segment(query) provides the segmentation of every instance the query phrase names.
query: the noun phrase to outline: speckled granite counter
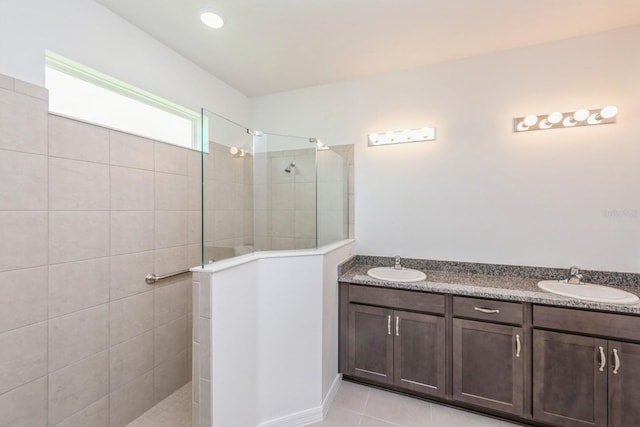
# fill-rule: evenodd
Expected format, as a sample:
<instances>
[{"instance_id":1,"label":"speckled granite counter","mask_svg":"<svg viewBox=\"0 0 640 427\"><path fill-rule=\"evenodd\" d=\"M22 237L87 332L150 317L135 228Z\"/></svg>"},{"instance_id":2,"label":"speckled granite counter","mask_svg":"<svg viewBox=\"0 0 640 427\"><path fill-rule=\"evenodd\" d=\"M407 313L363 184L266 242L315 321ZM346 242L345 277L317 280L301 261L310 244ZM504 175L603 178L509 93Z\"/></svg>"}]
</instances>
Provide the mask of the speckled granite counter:
<instances>
[{"instance_id":1,"label":"speckled granite counter","mask_svg":"<svg viewBox=\"0 0 640 427\"><path fill-rule=\"evenodd\" d=\"M339 272L339 281L349 283L373 286L433 292L466 296L533 303L640 315L640 303L631 305L610 304L587 301L546 292L536 287L539 280L560 279L566 276L566 270L534 267L526 267L424 260L403 260L403 266L424 271L427 277L425 281L407 283L403 282L389 282L373 278L367 275L368 268L393 265L393 258L356 256L341 265ZM616 273L585 271L585 281L598 284L613 286L640 296L639 275L628 273ZM478 272L487 273L493 274L478 274Z\"/></svg>"}]
</instances>

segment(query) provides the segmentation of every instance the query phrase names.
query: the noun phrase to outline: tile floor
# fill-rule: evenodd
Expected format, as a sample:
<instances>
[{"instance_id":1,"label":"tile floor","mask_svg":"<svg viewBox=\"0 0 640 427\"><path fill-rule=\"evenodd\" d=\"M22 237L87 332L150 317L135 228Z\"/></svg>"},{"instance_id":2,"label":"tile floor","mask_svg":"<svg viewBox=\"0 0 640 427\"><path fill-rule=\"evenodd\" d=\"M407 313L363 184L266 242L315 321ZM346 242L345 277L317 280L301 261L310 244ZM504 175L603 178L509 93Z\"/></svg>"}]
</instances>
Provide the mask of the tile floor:
<instances>
[{"instance_id":1,"label":"tile floor","mask_svg":"<svg viewBox=\"0 0 640 427\"><path fill-rule=\"evenodd\" d=\"M324 422L313 424L312 427L516 427L517 425L436 404L413 398L349 382L343 381L337 393L327 417Z\"/></svg>"},{"instance_id":2,"label":"tile floor","mask_svg":"<svg viewBox=\"0 0 640 427\"><path fill-rule=\"evenodd\" d=\"M311 427L516 427L517 424L509 423L413 398L365 386L343 380L334 400L326 420L320 423L315 423ZM126 427L191 427L191 383L188 383L132 422Z\"/></svg>"},{"instance_id":3,"label":"tile floor","mask_svg":"<svg viewBox=\"0 0 640 427\"><path fill-rule=\"evenodd\" d=\"M127 427L191 427L191 418L192 394L191 382L189 382L136 419L127 425Z\"/></svg>"}]
</instances>

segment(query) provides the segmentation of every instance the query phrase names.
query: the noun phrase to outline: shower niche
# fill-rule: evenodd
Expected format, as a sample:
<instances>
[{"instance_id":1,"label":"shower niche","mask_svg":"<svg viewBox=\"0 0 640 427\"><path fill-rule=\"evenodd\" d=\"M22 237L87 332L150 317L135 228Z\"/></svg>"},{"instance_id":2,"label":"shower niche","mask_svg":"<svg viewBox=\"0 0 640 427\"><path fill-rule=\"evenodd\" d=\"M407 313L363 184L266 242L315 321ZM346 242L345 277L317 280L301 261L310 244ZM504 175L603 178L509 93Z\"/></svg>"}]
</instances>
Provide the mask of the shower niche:
<instances>
[{"instance_id":1,"label":"shower niche","mask_svg":"<svg viewBox=\"0 0 640 427\"><path fill-rule=\"evenodd\" d=\"M352 211L349 207L353 192L349 177L353 175L353 145L327 147L313 138L254 131L203 109L202 148L202 264L257 251L311 249L350 237Z\"/></svg>"}]
</instances>

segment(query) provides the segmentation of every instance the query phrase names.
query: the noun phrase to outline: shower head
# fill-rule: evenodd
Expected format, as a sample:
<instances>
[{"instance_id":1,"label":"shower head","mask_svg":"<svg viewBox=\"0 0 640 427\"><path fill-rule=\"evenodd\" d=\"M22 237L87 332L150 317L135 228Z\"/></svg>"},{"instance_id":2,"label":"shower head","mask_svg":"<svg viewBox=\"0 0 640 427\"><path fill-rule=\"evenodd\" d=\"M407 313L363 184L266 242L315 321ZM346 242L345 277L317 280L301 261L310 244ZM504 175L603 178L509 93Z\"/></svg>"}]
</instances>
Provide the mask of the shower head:
<instances>
[{"instance_id":1,"label":"shower head","mask_svg":"<svg viewBox=\"0 0 640 427\"><path fill-rule=\"evenodd\" d=\"M292 169L293 167L294 169L296 165L294 161L292 161L284 170L286 173L290 173Z\"/></svg>"}]
</instances>

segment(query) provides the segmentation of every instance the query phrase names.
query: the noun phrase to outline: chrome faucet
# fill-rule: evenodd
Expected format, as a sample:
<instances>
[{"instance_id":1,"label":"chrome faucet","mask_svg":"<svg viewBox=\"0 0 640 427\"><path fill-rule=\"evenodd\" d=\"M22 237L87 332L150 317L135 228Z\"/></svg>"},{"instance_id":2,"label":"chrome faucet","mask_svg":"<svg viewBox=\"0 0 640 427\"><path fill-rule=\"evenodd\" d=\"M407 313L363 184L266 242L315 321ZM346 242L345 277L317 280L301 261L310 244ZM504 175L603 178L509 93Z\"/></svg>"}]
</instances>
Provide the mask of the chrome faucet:
<instances>
[{"instance_id":1,"label":"chrome faucet","mask_svg":"<svg viewBox=\"0 0 640 427\"><path fill-rule=\"evenodd\" d=\"M582 280L583 276L579 271L578 267L573 266L570 269L568 278L566 280L567 284L583 284Z\"/></svg>"},{"instance_id":2,"label":"chrome faucet","mask_svg":"<svg viewBox=\"0 0 640 427\"><path fill-rule=\"evenodd\" d=\"M401 257L398 255L395 256L395 260L394 269L397 270L402 270L401 261Z\"/></svg>"}]
</instances>

